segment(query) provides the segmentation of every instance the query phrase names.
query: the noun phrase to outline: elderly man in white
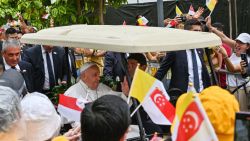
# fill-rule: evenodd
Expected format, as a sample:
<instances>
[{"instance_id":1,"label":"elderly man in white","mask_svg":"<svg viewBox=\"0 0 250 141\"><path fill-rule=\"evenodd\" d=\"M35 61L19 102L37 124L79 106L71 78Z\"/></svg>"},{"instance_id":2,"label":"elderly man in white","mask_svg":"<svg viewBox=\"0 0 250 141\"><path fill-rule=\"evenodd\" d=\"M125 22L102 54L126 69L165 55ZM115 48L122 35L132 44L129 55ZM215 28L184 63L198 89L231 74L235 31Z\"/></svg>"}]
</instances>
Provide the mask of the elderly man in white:
<instances>
[{"instance_id":1,"label":"elderly man in white","mask_svg":"<svg viewBox=\"0 0 250 141\"><path fill-rule=\"evenodd\" d=\"M80 99L84 99L90 102L91 102L104 95L106 95L108 94L120 96L125 100L127 99L127 97L129 90L127 83L122 83L122 87L123 93L114 91L109 87L101 83L99 83L100 77L100 71L98 67L95 63L91 62L86 62L80 69L80 78L79 82L69 88L65 93L65 95L72 97L78 98Z\"/></svg>"},{"instance_id":2,"label":"elderly man in white","mask_svg":"<svg viewBox=\"0 0 250 141\"><path fill-rule=\"evenodd\" d=\"M123 83L121 84L122 88L122 92L116 92L114 91L109 87L101 83L99 83L100 77L100 72L98 67L95 63L91 62L86 62L80 69L80 73L81 73L79 82L69 88L65 93L65 95L72 97L73 97L86 100L90 102L92 102L104 95L116 95L121 97L122 99L127 100L128 92L129 94L129 89L128 84L126 78L125 78ZM132 125L131 127L130 125L130 130L127 136L127 138L131 138L139 136L139 129L136 125ZM72 123L71 125L74 127L79 125L79 123L71 122L64 118L62 123Z\"/></svg>"}]
</instances>

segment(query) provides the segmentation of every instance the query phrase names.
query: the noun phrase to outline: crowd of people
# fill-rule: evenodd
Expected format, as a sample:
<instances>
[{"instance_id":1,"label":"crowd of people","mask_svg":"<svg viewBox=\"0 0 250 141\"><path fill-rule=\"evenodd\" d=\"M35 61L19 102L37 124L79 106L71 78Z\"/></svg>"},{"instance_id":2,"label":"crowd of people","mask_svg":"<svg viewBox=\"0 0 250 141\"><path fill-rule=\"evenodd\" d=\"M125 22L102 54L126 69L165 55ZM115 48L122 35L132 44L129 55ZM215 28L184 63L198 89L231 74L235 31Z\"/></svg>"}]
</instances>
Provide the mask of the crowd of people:
<instances>
[{"instance_id":1,"label":"crowd of people","mask_svg":"<svg viewBox=\"0 0 250 141\"><path fill-rule=\"evenodd\" d=\"M179 106L182 99L188 91L188 84L192 82L196 92L201 94L199 96L217 134L220 140L233 140L232 136L234 127L235 113L239 111L249 111L250 108L249 81L246 77L250 75L250 64L241 59L241 54L246 54L247 60L250 61L249 46L250 48L250 35L247 33L242 33L234 40L226 36L223 32L223 25L219 23L211 24L211 17L201 18L204 9L200 8L193 16L188 15L184 15L185 18L177 17L173 19L168 19L164 20L165 26L169 28L178 28L182 30L187 30L195 32L212 32L221 38L223 45L211 48L212 52L210 56L206 56L203 49L189 49L180 51L162 52L132 53L122 53L90 49L70 48L67 55L63 47L43 45L35 45L23 44L19 42L21 35L36 32L35 28L27 25L24 21L21 15L19 15L19 27L13 26L13 19L1 28L0 85L0 140L7 141L21 140L26 141L36 141L50 140L59 141L64 140L75 141L81 139L85 141L113 141L124 140L130 136L130 132L129 128L130 124L138 124L134 117L130 118L130 111L135 108L131 101L128 105L126 102L129 95L129 83L133 78L137 67L142 70L148 72L156 78L162 81L167 78L166 88L170 96L170 100L174 105ZM81 114L81 119L80 123L68 119L59 115L48 97L54 87L60 85L65 85L69 82L74 84L64 92L64 95L80 99L86 100L91 103L86 105ZM166 131L171 132L169 127L154 124L143 109L139 109L146 134L152 134L156 132L162 133ZM212 87L211 78L212 71L216 72L220 87ZM136 26L146 26L147 20L144 16L137 16ZM208 59L212 60L214 70L208 69ZM152 71L151 63L157 63L159 67L154 68L158 71ZM66 133L61 132L68 124L70 127ZM211 105L222 105L217 109L213 109ZM225 121L230 125L217 124ZM68 81L68 70L72 79ZM215 115L221 114L222 119ZM235 91L234 96L229 93ZM170 77L167 75L170 69ZM219 112L225 110L229 112ZM103 81L100 76L103 76Z\"/></svg>"}]
</instances>

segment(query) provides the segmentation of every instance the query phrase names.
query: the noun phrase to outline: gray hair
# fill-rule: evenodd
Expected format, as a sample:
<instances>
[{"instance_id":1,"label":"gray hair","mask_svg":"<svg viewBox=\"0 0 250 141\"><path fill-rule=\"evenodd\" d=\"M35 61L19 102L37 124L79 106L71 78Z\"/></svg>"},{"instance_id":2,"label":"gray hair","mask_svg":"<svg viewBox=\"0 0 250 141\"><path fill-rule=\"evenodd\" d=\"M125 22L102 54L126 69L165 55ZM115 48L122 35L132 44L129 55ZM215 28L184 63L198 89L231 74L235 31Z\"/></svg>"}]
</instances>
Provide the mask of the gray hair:
<instances>
[{"instance_id":1,"label":"gray hair","mask_svg":"<svg viewBox=\"0 0 250 141\"><path fill-rule=\"evenodd\" d=\"M24 84L25 82L23 77L21 73L18 71L14 69L9 69L5 71L4 71L2 75L0 77L0 86L5 86L9 87L18 93L20 97L21 97L25 89L25 84Z\"/></svg>"},{"instance_id":2,"label":"gray hair","mask_svg":"<svg viewBox=\"0 0 250 141\"><path fill-rule=\"evenodd\" d=\"M9 39L5 41L4 41L2 45L2 50L3 52L7 50L9 48L14 48L12 47L17 48L21 48L21 45L19 40L13 39Z\"/></svg>"},{"instance_id":3,"label":"gray hair","mask_svg":"<svg viewBox=\"0 0 250 141\"><path fill-rule=\"evenodd\" d=\"M10 88L8 87L0 86L0 122L0 132L5 132L9 130L7 129L10 129L14 122L20 119L21 117L21 111L20 100L17 93Z\"/></svg>"}]
</instances>

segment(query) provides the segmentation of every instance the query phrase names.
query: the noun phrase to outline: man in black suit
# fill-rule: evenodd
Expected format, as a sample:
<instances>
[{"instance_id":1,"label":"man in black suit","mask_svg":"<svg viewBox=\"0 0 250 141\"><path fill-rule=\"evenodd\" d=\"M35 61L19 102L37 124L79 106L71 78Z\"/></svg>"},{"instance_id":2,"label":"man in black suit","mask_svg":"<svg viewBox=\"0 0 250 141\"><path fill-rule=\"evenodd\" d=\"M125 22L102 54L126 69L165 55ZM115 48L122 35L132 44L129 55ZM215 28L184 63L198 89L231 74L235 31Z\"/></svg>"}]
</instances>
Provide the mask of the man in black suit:
<instances>
[{"instance_id":1,"label":"man in black suit","mask_svg":"<svg viewBox=\"0 0 250 141\"><path fill-rule=\"evenodd\" d=\"M37 46L30 48L25 51L23 60L28 62L31 63L34 71L34 89L39 92L46 93L50 91L56 85L58 85L58 82L65 82L63 79L65 75L63 70L65 69L64 64L65 66L64 59L64 48L50 46L42 45L44 46L38 45Z\"/></svg>"},{"instance_id":2,"label":"man in black suit","mask_svg":"<svg viewBox=\"0 0 250 141\"><path fill-rule=\"evenodd\" d=\"M77 77L77 72L75 60L74 52L75 51L71 48L68 49L68 55L65 51L64 58L65 65L64 63L65 69L63 69L63 74L65 74L63 80L67 80L67 72L69 71L71 76L72 77L73 77L75 82L74 83L76 82L78 75ZM69 65L70 70L69 68L69 70L66 68L67 64L66 63L70 64ZM68 58L68 62L67 60ZM72 78L71 80L73 80Z\"/></svg>"},{"instance_id":3,"label":"man in black suit","mask_svg":"<svg viewBox=\"0 0 250 141\"><path fill-rule=\"evenodd\" d=\"M117 81L118 78L120 82L123 82L124 76L126 76L127 68L127 58L125 53L111 52L106 52L105 56L104 65L103 75L108 79L112 79L113 81ZM116 90L121 92L121 86L119 82Z\"/></svg>"},{"instance_id":4,"label":"man in black suit","mask_svg":"<svg viewBox=\"0 0 250 141\"><path fill-rule=\"evenodd\" d=\"M203 58L203 50L201 49L189 49L191 50L187 50L168 52L166 56L163 60L161 64L159 69L155 75L156 78L160 80L164 77L168 70L171 69L172 74L169 89L176 88L180 89L183 93L187 92L189 83L193 83L194 87L198 93L199 92L201 91L205 88L211 85L210 78L206 67ZM185 30L196 31L202 31L202 24L197 20L193 19L185 22L184 28Z\"/></svg>"},{"instance_id":5,"label":"man in black suit","mask_svg":"<svg viewBox=\"0 0 250 141\"><path fill-rule=\"evenodd\" d=\"M2 64L3 68L3 70L14 69L18 70L22 74L25 81L25 84L29 92L33 92L33 75L32 66L30 63L22 61L20 61L20 54L21 50L20 43L18 40L10 39L3 42L2 55L2 57L0 57L0 64Z\"/></svg>"}]
</instances>

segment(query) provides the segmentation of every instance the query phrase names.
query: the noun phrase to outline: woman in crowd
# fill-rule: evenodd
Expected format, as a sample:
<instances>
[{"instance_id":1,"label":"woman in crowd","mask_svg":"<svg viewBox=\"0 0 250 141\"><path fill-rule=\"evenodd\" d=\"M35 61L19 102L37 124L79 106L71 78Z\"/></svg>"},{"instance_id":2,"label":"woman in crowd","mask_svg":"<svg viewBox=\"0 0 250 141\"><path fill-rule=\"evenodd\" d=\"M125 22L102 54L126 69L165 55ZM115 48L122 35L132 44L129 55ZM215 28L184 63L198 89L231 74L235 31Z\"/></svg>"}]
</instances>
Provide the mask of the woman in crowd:
<instances>
[{"instance_id":1,"label":"woman in crowd","mask_svg":"<svg viewBox=\"0 0 250 141\"><path fill-rule=\"evenodd\" d=\"M223 48L218 48L218 50L222 53L224 61L228 70L233 73L237 73L239 74L235 74L231 75L232 74L226 75L228 76L227 83L229 90L232 91L236 89L236 88L244 83L246 83L246 81L242 76L240 73L242 72L242 68L240 64L241 60L241 54L247 54L248 61L249 59L250 61L249 55L250 57L250 48L249 50L250 44L250 35L246 33L242 33L234 40L231 39L227 37L224 33L220 31L216 28L211 25L211 18L209 17L205 20L207 20L207 26L211 32L215 33L215 34L221 38L222 42L227 44L232 48L234 49L235 53L232 54L230 58L229 58L225 49ZM250 88L250 83L247 83L244 87L240 88L235 95L238 100L240 104L240 110L243 111L248 111L248 100L247 93L249 92Z\"/></svg>"}]
</instances>

